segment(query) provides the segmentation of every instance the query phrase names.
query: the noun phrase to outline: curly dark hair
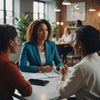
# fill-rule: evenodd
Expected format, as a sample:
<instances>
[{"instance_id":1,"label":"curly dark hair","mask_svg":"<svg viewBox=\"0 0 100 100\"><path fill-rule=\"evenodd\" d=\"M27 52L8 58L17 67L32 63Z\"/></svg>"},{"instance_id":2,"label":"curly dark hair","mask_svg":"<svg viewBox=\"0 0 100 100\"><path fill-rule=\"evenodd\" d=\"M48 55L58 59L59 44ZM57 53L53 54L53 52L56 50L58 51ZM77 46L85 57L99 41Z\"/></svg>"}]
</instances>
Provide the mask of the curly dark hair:
<instances>
[{"instance_id":1,"label":"curly dark hair","mask_svg":"<svg viewBox=\"0 0 100 100\"><path fill-rule=\"evenodd\" d=\"M32 21L29 26L27 30L27 40L33 43L37 42L37 30L41 23L42 24L43 23L47 25L48 30L48 34L47 41L50 40L51 40L52 34L52 28L49 22L50 21L48 21L45 19L40 19L38 20Z\"/></svg>"},{"instance_id":2,"label":"curly dark hair","mask_svg":"<svg viewBox=\"0 0 100 100\"><path fill-rule=\"evenodd\" d=\"M2 51L6 50L9 44L9 40L12 39L10 40L14 40L17 35L18 35L15 27L11 25L6 24L4 25L0 25L0 51Z\"/></svg>"},{"instance_id":3,"label":"curly dark hair","mask_svg":"<svg viewBox=\"0 0 100 100\"><path fill-rule=\"evenodd\" d=\"M84 46L86 54L91 54L89 53L97 52L100 48L100 44L99 35L99 31L98 31L93 27L89 25L85 25L81 26L77 31L76 29L76 36L77 42L81 41Z\"/></svg>"}]
</instances>

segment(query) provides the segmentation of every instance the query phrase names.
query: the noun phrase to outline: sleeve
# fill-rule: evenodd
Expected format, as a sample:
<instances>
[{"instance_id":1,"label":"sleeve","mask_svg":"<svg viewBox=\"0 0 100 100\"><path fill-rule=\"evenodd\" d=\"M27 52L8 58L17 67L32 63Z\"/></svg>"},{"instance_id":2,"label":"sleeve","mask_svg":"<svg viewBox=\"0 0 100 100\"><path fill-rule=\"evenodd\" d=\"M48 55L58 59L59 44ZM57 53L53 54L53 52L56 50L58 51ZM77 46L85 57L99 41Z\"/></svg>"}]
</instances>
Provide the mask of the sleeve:
<instances>
[{"instance_id":1,"label":"sleeve","mask_svg":"<svg viewBox=\"0 0 100 100\"><path fill-rule=\"evenodd\" d=\"M65 41L67 44L71 44L73 41L73 37L72 33L67 37L69 38L65 39Z\"/></svg>"},{"instance_id":2,"label":"sleeve","mask_svg":"<svg viewBox=\"0 0 100 100\"><path fill-rule=\"evenodd\" d=\"M60 39L63 40L65 36L65 35L64 33Z\"/></svg>"},{"instance_id":3,"label":"sleeve","mask_svg":"<svg viewBox=\"0 0 100 100\"><path fill-rule=\"evenodd\" d=\"M26 45L23 45L22 48L19 61L19 66L21 71L26 72L37 72L37 70L38 66L31 66L27 64L28 58L27 60L28 56L28 55L27 51L28 53Z\"/></svg>"},{"instance_id":4,"label":"sleeve","mask_svg":"<svg viewBox=\"0 0 100 100\"><path fill-rule=\"evenodd\" d=\"M57 85L57 88L59 92L62 97L68 97L74 94L80 90L83 86L85 82L85 79L87 78L83 78L82 74L79 68L76 68L75 70L74 68L70 75L64 83L64 81L60 81ZM79 80L80 80L80 81L79 82Z\"/></svg>"},{"instance_id":5,"label":"sleeve","mask_svg":"<svg viewBox=\"0 0 100 100\"><path fill-rule=\"evenodd\" d=\"M8 67L10 67L9 70L6 70L7 76L7 81L12 88L13 86L13 88L18 90L19 92L19 94L20 92L22 96L30 96L32 93L32 88L28 81L27 82L21 74L18 68L17 69L17 65L12 63L8 63Z\"/></svg>"},{"instance_id":6,"label":"sleeve","mask_svg":"<svg viewBox=\"0 0 100 100\"><path fill-rule=\"evenodd\" d=\"M61 61L56 47L55 42L54 45L54 62L56 66L57 69L59 69L59 66L63 65L62 61Z\"/></svg>"}]
</instances>

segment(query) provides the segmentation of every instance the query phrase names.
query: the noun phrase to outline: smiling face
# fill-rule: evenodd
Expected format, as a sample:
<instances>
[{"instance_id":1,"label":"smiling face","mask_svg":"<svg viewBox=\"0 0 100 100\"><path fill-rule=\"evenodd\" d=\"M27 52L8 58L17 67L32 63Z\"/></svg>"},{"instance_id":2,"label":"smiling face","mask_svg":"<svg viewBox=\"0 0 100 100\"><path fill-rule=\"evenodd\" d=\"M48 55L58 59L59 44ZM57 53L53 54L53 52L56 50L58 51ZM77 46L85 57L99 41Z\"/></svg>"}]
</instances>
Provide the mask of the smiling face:
<instances>
[{"instance_id":1,"label":"smiling face","mask_svg":"<svg viewBox=\"0 0 100 100\"><path fill-rule=\"evenodd\" d=\"M37 30L37 41L45 41L47 39L48 35L48 29L46 24L42 23L43 24L40 24Z\"/></svg>"}]
</instances>

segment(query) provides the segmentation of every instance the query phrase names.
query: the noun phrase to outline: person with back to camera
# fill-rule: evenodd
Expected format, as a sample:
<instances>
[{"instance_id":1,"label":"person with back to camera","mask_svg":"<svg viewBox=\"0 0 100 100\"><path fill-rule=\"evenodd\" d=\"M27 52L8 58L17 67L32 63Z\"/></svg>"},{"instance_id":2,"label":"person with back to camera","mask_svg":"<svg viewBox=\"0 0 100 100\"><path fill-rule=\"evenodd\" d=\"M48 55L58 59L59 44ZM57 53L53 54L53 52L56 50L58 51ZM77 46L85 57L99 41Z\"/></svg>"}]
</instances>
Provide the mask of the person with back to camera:
<instances>
[{"instance_id":1,"label":"person with back to camera","mask_svg":"<svg viewBox=\"0 0 100 100\"><path fill-rule=\"evenodd\" d=\"M73 39L73 44L74 50L76 55L80 55L82 59L78 64L74 65L72 69L70 70L68 69L70 68L66 67L60 70L60 71L62 75L61 81L57 84L57 88L59 92L62 97L68 97L74 94L76 95L76 99L79 100L97 100L100 95L100 63L100 58L97 53L97 52L100 48L99 32L93 27L88 25L84 26L81 26L76 32ZM68 75L69 71L70 71L70 75ZM66 77L67 75L67 79Z\"/></svg>"},{"instance_id":2,"label":"person with back to camera","mask_svg":"<svg viewBox=\"0 0 100 100\"><path fill-rule=\"evenodd\" d=\"M18 48L18 44L19 44L18 42L19 38L18 40L18 35L14 26L8 25L0 25L0 100L13 100L12 96L13 96L15 89L17 89L22 95L23 96L30 96L32 93L32 89L30 83L26 81L22 75L21 74L16 64L8 58L11 53L16 53Z\"/></svg>"},{"instance_id":3,"label":"person with back to camera","mask_svg":"<svg viewBox=\"0 0 100 100\"><path fill-rule=\"evenodd\" d=\"M21 71L30 72L40 72L38 71L45 72L50 72L54 69L52 65L52 61L54 61L55 64L57 69L58 69L63 66L63 63L61 61L59 56L54 42L50 40L52 36L52 29L50 24L47 20L43 19L39 19L39 20L32 21L28 28L27 33L27 40L29 40L25 42L22 46L21 54L20 55L19 64Z\"/></svg>"}]
</instances>

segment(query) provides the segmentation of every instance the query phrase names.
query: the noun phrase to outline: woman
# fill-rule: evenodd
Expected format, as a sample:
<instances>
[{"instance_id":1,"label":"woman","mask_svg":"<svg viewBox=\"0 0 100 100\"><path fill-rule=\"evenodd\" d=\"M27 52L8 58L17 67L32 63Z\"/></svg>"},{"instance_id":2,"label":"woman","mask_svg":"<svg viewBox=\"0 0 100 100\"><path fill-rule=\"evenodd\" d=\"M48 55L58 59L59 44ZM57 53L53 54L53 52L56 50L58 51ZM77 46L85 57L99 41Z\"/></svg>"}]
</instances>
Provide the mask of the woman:
<instances>
[{"instance_id":1,"label":"woman","mask_svg":"<svg viewBox=\"0 0 100 100\"><path fill-rule=\"evenodd\" d=\"M32 92L32 89L30 83L26 81L22 75L21 74L16 64L8 58L11 53L16 53L18 48L18 43L19 45L18 40L19 42L18 37L18 35L16 31L15 27L14 27L10 25L0 25L0 100L13 100L12 96L13 96L15 89L16 89L24 96L30 96Z\"/></svg>"},{"instance_id":2,"label":"woman","mask_svg":"<svg viewBox=\"0 0 100 100\"><path fill-rule=\"evenodd\" d=\"M60 70L62 75L61 81L58 83L57 87L59 92L62 97L68 97L74 94L76 95L76 99L79 100L97 100L98 97L100 97L100 65L100 58L97 53L97 52L100 48L99 32L93 27L91 26L85 25L87 26L81 26L76 32L74 36L74 41L73 45L76 55L80 55L82 59L81 62L80 62L74 66L73 67L69 75L68 76L69 69L66 67ZM67 75L67 79L66 77Z\"/></svg>"},{"instance_id":3,"label":"woman","mask_svg":"<svg viewBox=\"0 0 100 100\"><path fill-rule=\"evenodd\" d=\"M45 72L51 72L54 68L52 66L52 62L54 61L57 68L60 68L58 67L63 65L63 64L60 59L54 42L50 41L50 40L52 36L52 31L50 23L47 20L43 19L39 19L41 20L36 20L32 22L31 23L28 28L27 33L27 40L29 40L22 45L22 50L20 55L19 64L21 71L30 72L40 72L38 71Z\"/></svg>"},{"instance_id":4,"label":"woman","mask_svg":"<svg viewBox=\"0 0 100 100\"><path fill-rule=\"evenodd\" d=\"M63 55L63 59L62 57L64 64L65 62L66 64L66 60L64 63L64 58L65 59L68 52L73 52L73 46L72 48L73 42L73 36L74 34L70 32L70 29L66 27L64 31L64 33L62 37L60 38L59 43L66 43L68 45L66 46L65 44L60 47L61 48L57 47L59 50L57 51L61 51L58 53Z\"/></svg>"}]
</instances>

